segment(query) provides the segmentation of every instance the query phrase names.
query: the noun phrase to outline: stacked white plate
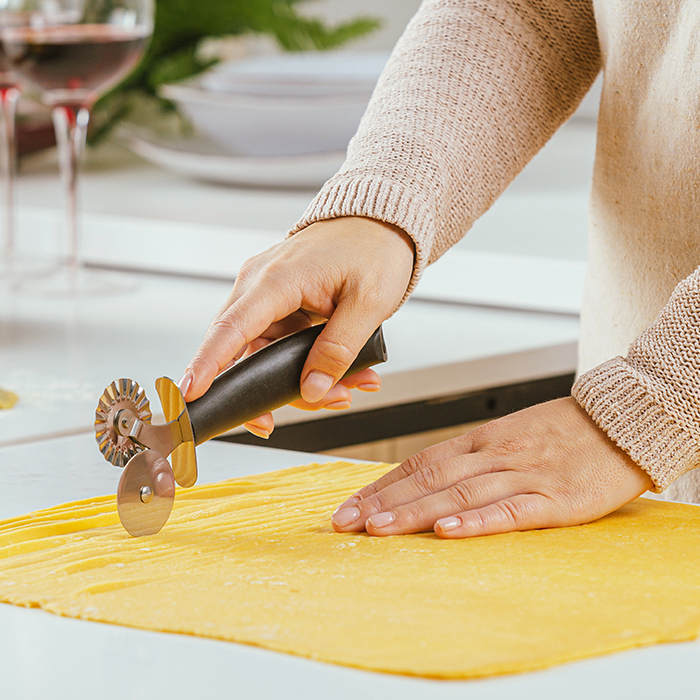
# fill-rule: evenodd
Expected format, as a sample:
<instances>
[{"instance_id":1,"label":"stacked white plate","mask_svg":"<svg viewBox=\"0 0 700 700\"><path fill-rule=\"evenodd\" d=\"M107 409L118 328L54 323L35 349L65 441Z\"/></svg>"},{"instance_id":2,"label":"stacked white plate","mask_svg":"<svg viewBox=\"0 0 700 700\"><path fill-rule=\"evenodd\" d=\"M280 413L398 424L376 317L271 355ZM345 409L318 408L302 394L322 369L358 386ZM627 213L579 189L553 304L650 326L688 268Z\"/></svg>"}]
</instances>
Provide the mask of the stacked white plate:
<instances>
[{"instance_id":1,"label":"stacked white plate","mask_svg":"<svg viewBox=\"0 0 700 700\"><path fill-rule=\"evenodd\" d=\"M254 57L220 65L195 80L163 87L161 95L174 101L195 127L197 138L176 144L133 138L132 148L147 158L194 176L221 181L259 185L313 187L321 185L342 163L347 145L357 128L378 78L388 58L388 53L339 51L298 53Z\"/></svg>"}]
</instances>

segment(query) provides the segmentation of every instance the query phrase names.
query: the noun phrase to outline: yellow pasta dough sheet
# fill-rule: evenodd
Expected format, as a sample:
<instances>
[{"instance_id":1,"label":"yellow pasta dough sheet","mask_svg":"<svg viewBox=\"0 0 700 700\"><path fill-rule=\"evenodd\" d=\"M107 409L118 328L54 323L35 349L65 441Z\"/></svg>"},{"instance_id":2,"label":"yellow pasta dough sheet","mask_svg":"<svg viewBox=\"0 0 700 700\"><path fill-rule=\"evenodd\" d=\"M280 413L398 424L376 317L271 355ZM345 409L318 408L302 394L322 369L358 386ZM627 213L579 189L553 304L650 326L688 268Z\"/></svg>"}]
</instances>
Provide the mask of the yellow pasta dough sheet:
<instances>
[{"instance_id":1,"label":"yellow pasta dough sheet","mask_svg":"<svg viewBox=\"0 0 700 700\"><path fill-rule=\"evenodd\" d=\"M170 521L158 535L133 539L119 525L114 496L83 500L0 522L0 601L76 618L245 643L333 663L386 672L441 678L467 678L532 670L575 659L643 645L695 638L700 630L700 508L640 499L599 521L585 526L507 534L466 540L441 540L431 533L383 538L335 533L330 526L331 510L355 491L389 469L388 465L335 464L302 467L178 491Z\"/></svg>"}]
</instances>

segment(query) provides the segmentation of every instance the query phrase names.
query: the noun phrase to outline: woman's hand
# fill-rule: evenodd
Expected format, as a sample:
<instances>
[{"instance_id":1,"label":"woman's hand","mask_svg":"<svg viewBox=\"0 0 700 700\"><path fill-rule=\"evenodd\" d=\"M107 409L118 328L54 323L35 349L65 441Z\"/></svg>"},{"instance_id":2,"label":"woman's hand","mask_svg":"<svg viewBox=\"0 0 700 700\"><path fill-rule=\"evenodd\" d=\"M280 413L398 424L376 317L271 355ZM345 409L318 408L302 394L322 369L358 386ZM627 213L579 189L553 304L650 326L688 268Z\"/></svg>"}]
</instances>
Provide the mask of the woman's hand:
<instances>
[{"instance_id":1,"label":"woman's hand","mask_svg":"<svg viewBox=\"0 0 700 700\"><path fill-rule=\"evenodd\" d=\"M395 535L431 530L443 538L459 538L521 530L574 525L589 522L610 513L653 487L652 479L615 445L571 397L531 407L484 425L462 436L431 447L415 455L343 503L333 516L333 526L338 532L365 531L372 535Z\"/></svg>"},{"instance_id":2,"label":"woman's hand","mask_svg":"<svg viewBox=\"0 0 700 700\"><path fill-rule=\"evenodd\" d=\"M396 310L405 293L413 271L413 244L408 235L393 225L365 218L349 217L315 223L265 252L248 260L241 268L229 297L212 322L201 345L189 365L180 383L185 399L191 401L204 394L219 373L240 358L277 338L326 319L327 324L310 351L301 376L301 400L292 405L309 410L323 408L340 409L349 407L351 399L350 388L372 391L380 389L380 378L371 368L339 381L375 329ZM256 434L266 438L274 427L271 413L245 425Z\"/></svg>"}]
</instances>

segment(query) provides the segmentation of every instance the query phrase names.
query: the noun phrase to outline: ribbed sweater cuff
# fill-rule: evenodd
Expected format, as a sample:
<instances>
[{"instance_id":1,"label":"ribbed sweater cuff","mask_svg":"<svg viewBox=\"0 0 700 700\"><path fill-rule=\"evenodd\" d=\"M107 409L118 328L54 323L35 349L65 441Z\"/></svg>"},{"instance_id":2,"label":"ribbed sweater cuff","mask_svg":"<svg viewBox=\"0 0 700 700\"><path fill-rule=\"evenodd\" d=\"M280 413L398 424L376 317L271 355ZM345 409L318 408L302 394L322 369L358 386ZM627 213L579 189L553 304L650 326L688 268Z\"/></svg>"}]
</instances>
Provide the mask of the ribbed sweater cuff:
<instances>
[{"instance_id":1,"label":"ribbed sweater cuff","mask_svg":"<svg viewBox=\"0 0 700 700\"><path fill-rule=\"evenodd\" d=\"M643 377L620 356L581 375L572 387L572 396L592 418L598 426L648 474L654 483L656 492L662 491L681 475L700 464L700 449L692 435L669 416L645 387Z\"/></svg>"},{"instance_id":2,"label":"ribbed sweater cuff","mask_svg":"<svg viewBox=\"0 0 700 700\"><path fill-rule=\"evenodd\" d=\"M291 236L315 222L336 218L354 216L376 219L399 227L411 237L415 246L415 254L413 274L401 304L407 299L414 290L427 264L435 232L434 221L424 195L412 191L398 183L377 178L356 178L339 175L329 181L312 202L300 220L289 232Z\"/></svg>"}]
</instances>

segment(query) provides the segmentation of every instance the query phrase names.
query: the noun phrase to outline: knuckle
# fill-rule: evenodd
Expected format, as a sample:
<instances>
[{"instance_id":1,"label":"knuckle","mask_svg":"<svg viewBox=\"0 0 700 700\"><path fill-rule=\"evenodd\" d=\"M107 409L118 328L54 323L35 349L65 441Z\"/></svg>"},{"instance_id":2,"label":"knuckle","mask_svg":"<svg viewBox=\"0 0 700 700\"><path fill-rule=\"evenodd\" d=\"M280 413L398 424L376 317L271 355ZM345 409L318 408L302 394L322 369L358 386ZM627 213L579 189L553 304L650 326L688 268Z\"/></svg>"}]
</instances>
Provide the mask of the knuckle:
<instances>
[{"instance_id":1,"label":"knuckle","mask_svg":"<svg viewBox=\"0 0 700 700\"><path fill-rule=\"evenodd\" d=\"M406 466L404 462L387 473L382 477L376 481L366 486L357 492L357 497L361 500L365 500L374 496L383 490L387 486L393 483L398 482L409 476L412 472Z\"/></svg>"},{"instance_id":2,"label":"knuckle","mask_svg":"<svg viewBox=\"0 0 700 700\"><path fill-rule=\"evenodd\" d=\"M364 517L368 517L376 513L384 512L391 509L388 499L379 492L365 499L362 499L358 505L361 513Z\"/></svg>"},{"instance_id":3,"label":"knuckle","mask_svg":"<svg viewBox=\"0 0 700 700\"><path fill-rule=\"evenodd\" d=\"M413 473L412 477L416 485L421 492L428 494L430 494L440 490L441 482L439 471L435 466L430 464Z\"/></svg>"},{"instance_id":4,"label":"knuckle","mask_svg":"<svg viewBox=\"0 0 700 700\"><path fill-rule=\"evenodd\" d=\"M235 284L239 285L253 280L264 272L275 258L276 250L277 246L274 246L270 249L252 256L244 261L239 268L236 278Z\"/></svg>"},{"instance_id":5,"label":"knuckle","mask_svg":"<svg viewBox=\"0 0 700 700\"><path fill-rule=\"evenodd\" d=\"M475 512L472 516L473 521L479 530L487 530L489 526L489 523L483 512L480 510Z\"/></svg>"},{"instance_id":6,"label":"knuckle","mask_svg":"<svg viewBox=\"0 0 700 700\"><path fill-rule=\"evenodd\" d=\"M229 309L213 320L210 326L208 337L218 337L222 335L229 337L236 335L242 336L242 333L232 313Z\"/></svg>"},{"instance_id":7,"label":"knuckle","mask_svg":"<svg viewBox=\"0 0 700 700\"><path fill-rule=\"evenodd\" d=\"M468 481L459 481L450 488L451 495L457 507L462 510L469 510L474 500L474 494L472 486Z\"/></svg>"},{"instance_id":8,"label":"knuckle","mask_svg":"<svg viewBox=\"0 0 700 700\"><path fill-rule=\"evenodd\" d=\"M209 329L205 343L207 352L212 345L216 350L224 349L231 360L236 354L246 343L246 339L245 335L239 327L228 314L225 314L214 320Z\"/></svg>"},{"instance_id":9,"label":"knuckle","mask_svg":"<svg viewBox=\"0 0 700 700\"><path fill-rule=\"evenodd\" d=\"M484 423L473 428L468 434L475 438L482 438L485 436L490 434L493 430L493 426L496 421L497 420L494 420Z\"/></svg>"},{"instance_id":10,"label":"knuckle","mask_svg":"<svg viewBox=\"0 0 700 700\"><path fill-rule=\"evenodd\" d=\"M236 277L237 281L244 280L248 278L254 274L258 267L258 263L257 256L248 259L243 262L240 267Z\"/></svg>"},{"instance_id":11,"label":"knuckle","mask_svg":"<svg viewBox=\"0 0 700 700\"><path fill-rule=\"evenodd\" d=\"M286 298L292 291L298 287L298 278L299 274L294 265L288 260L272 249L268 254L260 254L249 259L242 264L236 279L236 284L244 289L250 289L254 287L263 288L268 292Z\"/></svg>"},{"instance_id":12,"label":"knuckle","mask_svg":"<svg viewBox=\"0 0 700 700\"><path fill-rule=\"evenodd\" d=\"M494 430L493 423L496 421L490 421L474 428L450 441L455 445L460 455L484 452L494 455L493 447L498 438L498 432Z\"/></svg>"},{"instance_id":13,"label":"knuckle","mask_svg":"<svg viewBox=\"0 0 700 700\"><path fill-rule=\"evenodd\" d=\"M396 469L399 474L401 474L401 478L405 478L426 468L429 467L430 463L429 456L424 452L420 452L411 456L399 465Z\"/></svg>"},{"instance_id":14,"label":"knuckle","mask_svg":"<svg viewBox=\"0 0 700 700\"><path fill-rule=\"evenodd\" d=\"M425 529L430 526L426 523L427 515L423 506L419 503L410 503L395 509L396 515L396 522L404 532L410 532Z\"/></svg>"},{"instance_id":15,"label":"knuckle","mask_svg":"<svg viewBox=\"0 0 700 700\"><path fill-rule=\"evenodd\" d=\"M285 260L281 260L277 258L272 259L267 261L260 273L269 280L279 278L286 275L289 268Z\"/></svg>"},{"instance_id":16,"label":"knuckle","mask_svg":"<svg viewBox=\"0 0 700 700\"><path fill-rule=\"evenodd\" d=\"M193 357L186 370L191 370L196 377L198 377L203 374L211 374L215 377L218 372L218 364L206 351L198 350Z\"/></svg>"},{"instance_id":17,"label":"knuckle","mask_svg":"<svg viewBox=\"0 0 700 700\"><path fill-rule=\"evenodd\" d=\"M379 489L376 481L364 487L357 492L354 496L360 500L364 500L374 495Z\"/></svg>"},{"instance_id":18,"label":"knuckle","mask_svg":"<svg viewBox=\"0 0 700 700\"><path fill-rule=\"evenodd\" d=\"M481 449L490 443L493 437L498 420L492 420L474 428L463 436L460 436L464 439L469 439L474 449Z\"/></svg>"},{"instance_id":19,"label":"knuckle","mask_svg":"<svg viewBox=\"0 0 700 700\"><path fill-rule=\"evenodd\" d=\"M324 359L327 368L335 376L339 376L343 374L349 365L353 362L355 355L344 343L339 340L331 339L320 336L316 341L315 348Z\"/></svg>"},{"instance_id":20,"label":"knuckle","mask_svg":"<svg viewBox=\"0 0 700 700\"><path fill-rule=\"evenodd\" d=\"M509 424L513 416L504 416L504 417L492 420L474 429L471 434L475 449L486 450L495 455L509 456L523 452L532 446L533 440L531 436L525 432L513 429Z\"/></svg>"},{"instance_id":21,"label":"knuckle","mask_svg":"<svg viewBox=\"0 0 700 700\"><path fill-rule=\"evenodd\" d=\"M476 428L468 432L453 438L451 442L453 442L458 451L458 454L470 454L476 450L477 440L478 435L474 432L480 428Z\"/></svg>"},{"instance_id":22,"label":"knuckle","mask_svg":"<svg viewBox=\"0 0 700 700\"><path fill-rule=\"evenodd\" d=\"M510 500L505 500L495 504L502 520L516 529L523 521L523 514L521 505Z\"/></svg>"}]
</instances>

